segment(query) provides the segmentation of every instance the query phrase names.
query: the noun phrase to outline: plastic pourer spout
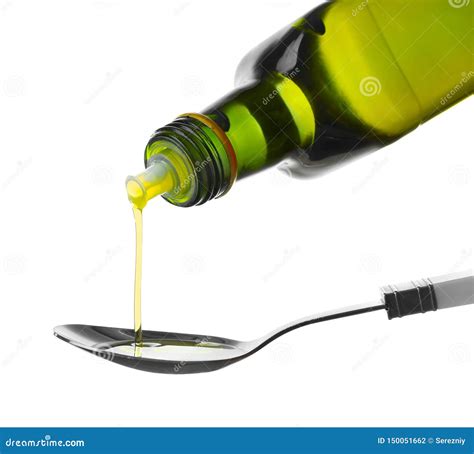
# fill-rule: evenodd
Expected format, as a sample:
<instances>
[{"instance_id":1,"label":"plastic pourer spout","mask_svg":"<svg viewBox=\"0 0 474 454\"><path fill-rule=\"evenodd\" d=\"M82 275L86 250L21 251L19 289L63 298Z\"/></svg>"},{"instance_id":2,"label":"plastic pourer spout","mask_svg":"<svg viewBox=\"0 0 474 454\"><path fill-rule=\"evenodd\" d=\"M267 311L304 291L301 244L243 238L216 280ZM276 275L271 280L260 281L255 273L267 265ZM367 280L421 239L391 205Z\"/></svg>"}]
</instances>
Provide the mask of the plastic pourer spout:
<instances>
[{"instance_id":1,"label":"plastic pourer spout","mask_svg":"<svg viewBox=\"0 0 474 454\"><path fill-rule=\"evenodd\" d=\"M165 193L171 191L175 184L173 174L167 162L160 160L152 164L141 173L135 176L128 176L126 180L126 188L129 200L135 207L141 210L145 207L148 201L157 196Z\"/></svg>"}]
</instances>

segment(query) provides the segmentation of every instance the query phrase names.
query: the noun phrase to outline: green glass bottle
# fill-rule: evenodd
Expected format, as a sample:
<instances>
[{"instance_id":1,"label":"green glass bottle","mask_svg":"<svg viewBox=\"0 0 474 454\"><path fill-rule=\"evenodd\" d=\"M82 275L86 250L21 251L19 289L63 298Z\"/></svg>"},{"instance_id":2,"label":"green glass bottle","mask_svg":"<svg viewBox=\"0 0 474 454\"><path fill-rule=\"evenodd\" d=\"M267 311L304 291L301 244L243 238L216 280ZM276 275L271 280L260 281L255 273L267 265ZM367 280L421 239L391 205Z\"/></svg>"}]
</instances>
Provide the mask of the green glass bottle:
<instances>
[{"instance_id":1,"label":"green glass bottle","mask_svg":"<svg viewBox=\"0 0 474 454\"><path fill-rule=\"evenodd\" d=\"M145 173L126 179L129 199L139 208L143 208L149 199L159 194L177 206L193 206L223 195L231 188L234 181L287 159L295 173L311 174L329 166L346 161L364 152L382 147L398 139L435 115L471 94L474 88L473 31L473 6L469 0L334 0L322 4L251 51L241 62L236 73L236 89L199 113L184 114L171 123L157 130L148 143L145 152Z\"/></svg>"}]
</instances>

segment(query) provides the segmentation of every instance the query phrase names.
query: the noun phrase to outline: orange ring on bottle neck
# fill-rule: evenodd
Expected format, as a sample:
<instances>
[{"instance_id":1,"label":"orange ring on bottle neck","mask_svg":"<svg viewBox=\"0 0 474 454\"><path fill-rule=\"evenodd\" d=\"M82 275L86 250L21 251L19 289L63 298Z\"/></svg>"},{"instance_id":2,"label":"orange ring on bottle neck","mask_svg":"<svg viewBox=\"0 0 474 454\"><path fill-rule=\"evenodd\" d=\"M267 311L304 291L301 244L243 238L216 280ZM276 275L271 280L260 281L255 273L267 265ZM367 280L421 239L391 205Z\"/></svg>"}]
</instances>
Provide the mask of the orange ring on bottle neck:
<instances>
[{"instance_id":1,"label":"orange ring on bottle neck","mask_svg":"<svg viewBox=\"0 0 474 454\"><path fill-rule=\"evenodd\" d=\"M237 163L237 158L233 147L230 141L225 133L219 125L214 121L205 115L198 113L184 113L177 118L188 117L195 119L199 121L211 129L215 134L221 142L224 147L227 156L229 161L230 171L230 179L229 184L227 188L219 197L227 193L233 185L237 177L237 172L238 168Z\"/></svg>"}]
</instances>

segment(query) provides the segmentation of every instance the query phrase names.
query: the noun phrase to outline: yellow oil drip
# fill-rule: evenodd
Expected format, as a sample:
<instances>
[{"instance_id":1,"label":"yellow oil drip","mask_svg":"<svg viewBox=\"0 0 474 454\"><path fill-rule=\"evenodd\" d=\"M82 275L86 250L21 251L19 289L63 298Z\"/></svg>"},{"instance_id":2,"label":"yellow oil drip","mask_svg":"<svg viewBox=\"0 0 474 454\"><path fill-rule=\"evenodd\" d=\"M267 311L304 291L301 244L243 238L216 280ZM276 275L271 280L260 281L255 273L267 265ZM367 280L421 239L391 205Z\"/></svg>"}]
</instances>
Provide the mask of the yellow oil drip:
<instances>
[{"instance_id":1,"label":"yellow oil drip","mask_svg":"<svg viewBox=\"0 0 474 454\"><path fill-rule=\"evenodd\" d=\"M136 357L141 357L143 345L142 322L142 285L143 231L143 210L149 200L172 189L175 183L172 175L167 167L158 163L149 167L139 175L135 177L128 177L126 181L126 187L128 198L132 205L133 214L135 223L136 239L135 269L134 286L134 333L135 337L134 352Z\"/></svg>"},{"instance_id":2,"label":"yellow oil drip","mask_svg":"<svg viewBox=\"0 0 474 454\"><path fill-rule=\"evenodd\" d=\"M142 329L141 298L142 276L142 258L143 236L143 218L142 209L138 208L134 205L132 206L135 223L136 237L135 275L134 286L134 322L135 344L135 356L140 357L143 342Z\"/></svg>"}]
</instances>

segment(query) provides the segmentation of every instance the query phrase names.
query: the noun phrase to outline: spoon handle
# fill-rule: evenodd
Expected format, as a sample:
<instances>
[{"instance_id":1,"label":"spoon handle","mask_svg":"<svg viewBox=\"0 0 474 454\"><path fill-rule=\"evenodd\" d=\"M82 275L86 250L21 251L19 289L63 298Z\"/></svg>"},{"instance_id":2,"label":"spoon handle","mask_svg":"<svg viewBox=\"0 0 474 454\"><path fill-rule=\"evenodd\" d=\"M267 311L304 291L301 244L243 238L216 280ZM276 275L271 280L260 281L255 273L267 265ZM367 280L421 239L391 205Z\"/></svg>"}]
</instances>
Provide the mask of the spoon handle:
<instances>
[{"instance_id":1,"label":"spoon handle","mask_svg":"<svg viewBox=\"0 0 474 454\"><path fill-rule=\"evenodd\" d=\"M262 338L255 342L260 348L279 337L289 332L302 327L313 324L361 314L386 309L385 303L381 302L376 303L372 302L373 303L368 303L341 308L334 310L308 316L289 323L274 330Z\"/></svg>"},{"instance_id":2,"label":"spoon handle","mask_svg":"<svg viewBox=\"0 0 474 454\"><path fill-rule=\"evenodd\" d=\"M457 273L394 285L388 285L382 288L382 300L377 303L373 302L355 306L346 307L323 313L308 316L292 322L273 331L256 343L260 348L279 337L298 328L317 323L380 310L386 310L389 320L410 315L470 304L474 304L474 277L470 271Z\"/></svg>"},{"instance_id":3,"label":"spoon handle","mask_svg":"<svg viewBox=\"0 0 474 454\"><path fill-rule=\"evenodd\" d=\"M474 277L470 271L457 273L394 285L389 285L382 288L383 301L384 301L389 319L398 318L414 314L432 311L471 304L474 304Z\"/></svg>"}]
</instances>

